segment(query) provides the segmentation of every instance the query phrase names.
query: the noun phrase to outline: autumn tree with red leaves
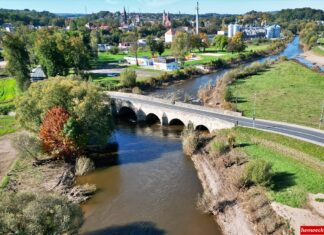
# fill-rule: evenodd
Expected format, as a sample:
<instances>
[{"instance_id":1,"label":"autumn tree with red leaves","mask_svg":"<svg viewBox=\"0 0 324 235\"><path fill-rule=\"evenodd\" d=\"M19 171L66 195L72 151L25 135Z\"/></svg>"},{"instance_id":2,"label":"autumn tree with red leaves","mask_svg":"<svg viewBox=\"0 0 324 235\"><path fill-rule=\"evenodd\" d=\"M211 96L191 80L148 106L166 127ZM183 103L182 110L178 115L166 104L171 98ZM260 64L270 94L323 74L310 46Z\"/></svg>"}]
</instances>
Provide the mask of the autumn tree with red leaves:
<instances>
[{"instance_id":1,"label":"autumn tree with red leaves","mask_svg":"<svg viewBox=\"0 0 324 235\"><path fill-rule=\"evenodd\" d=\"M69 120L70 116L68 112L62 108L58 107L55 107L48 110L44 118L39 132L39 136L43 143L44 150L48 153L56 158L68 158L66 157L72 158L78 156L79 150L77 146L73 140L65 136L64 131L64 126Z\"/></svg>"}]
</instances>

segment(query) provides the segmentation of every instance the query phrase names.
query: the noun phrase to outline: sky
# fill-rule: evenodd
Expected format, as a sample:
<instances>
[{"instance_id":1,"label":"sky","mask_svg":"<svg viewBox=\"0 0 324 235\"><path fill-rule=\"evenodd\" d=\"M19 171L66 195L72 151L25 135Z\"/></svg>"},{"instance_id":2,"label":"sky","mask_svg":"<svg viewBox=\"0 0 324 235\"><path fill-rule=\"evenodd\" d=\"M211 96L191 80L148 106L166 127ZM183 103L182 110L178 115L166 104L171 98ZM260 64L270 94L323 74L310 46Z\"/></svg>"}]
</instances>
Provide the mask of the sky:
<instances>
[{"instance_id":1,"label":"sky","mask_svg":"<svg viewBox=\"0 0 324 235\"><path fill-rule=\"evenodd\" d=\"M122 11L124 5L129 12L162 12L164 9L172 13L195 13L195 5L197 0L0 0L0 8L13 9L32 9L40 11L45 10L55 13L92 13L100 11ZM272 11L289 8L309 7L319 9L324 9L324 0L200 0L200 13L222 13L241 14L252 10L263 11Z\"/></svg>"}]
</instances>

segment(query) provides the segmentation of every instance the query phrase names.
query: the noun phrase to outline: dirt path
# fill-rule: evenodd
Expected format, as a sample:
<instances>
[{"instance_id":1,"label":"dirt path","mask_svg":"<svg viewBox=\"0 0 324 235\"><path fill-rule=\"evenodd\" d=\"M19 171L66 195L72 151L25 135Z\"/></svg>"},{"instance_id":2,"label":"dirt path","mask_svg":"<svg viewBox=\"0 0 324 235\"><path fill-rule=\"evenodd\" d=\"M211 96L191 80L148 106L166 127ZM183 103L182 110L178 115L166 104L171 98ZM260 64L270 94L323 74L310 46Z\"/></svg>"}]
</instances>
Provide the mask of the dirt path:
<instances>
[{"instance_id":1,"label":"dirt path","mask_svg":"<svg viewBox=\"0 0 324 235\"><path fill-rule=\"evenodd\" d=\"M11 142L12 138L16 135L14 134L10 134L0 137L0 181L4 175L5 176L8 172L11 166L16 158L16 150L12 147Z\"/></svg>"}]
</instances>

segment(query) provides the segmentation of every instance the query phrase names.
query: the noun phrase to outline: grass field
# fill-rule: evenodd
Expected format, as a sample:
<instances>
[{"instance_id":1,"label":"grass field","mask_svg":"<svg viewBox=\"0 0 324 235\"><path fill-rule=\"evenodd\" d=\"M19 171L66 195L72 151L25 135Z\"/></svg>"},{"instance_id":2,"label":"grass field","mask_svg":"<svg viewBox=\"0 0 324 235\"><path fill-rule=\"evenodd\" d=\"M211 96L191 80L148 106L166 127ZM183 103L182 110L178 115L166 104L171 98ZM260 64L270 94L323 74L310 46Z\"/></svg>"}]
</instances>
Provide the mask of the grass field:
<instances>
[{"instance_id":1,"label":"grass field","mask_svg":"<svg viewBox=\"0 0 324 235\"><path fill-rule=\"evenodd\" d=\"M0 79L0 103L6 102L10 101L14 99L16 95L16 82L14 79L10 78L6 79Z\"/></svg>"},{"instance_id":2,"label":"grass field","mask_svg":"<svg viewBox=\"0 0 324 235\"><path fill-rule=\"evenodd\" d=\"M317 46L313 48L312 47L312 51L317 54L323 56L324 56L324 50L322 49L318 46ZM323 48L324 48L324 46L320 46Z\"/></svg>"},{"instance_id":3,"label":"grass field","mask_svg":"<svg viewBox=\"0 0 324 235\"><path fill-rule=\"evenodd\" d=\"M4 115L0 115L0 136L11 133L15 132L17 129L17 125L14 117Z\"/></svg>"},{"instance_id":4,"label":"grass field","mask_svg":"<svg viewBox=\"0 0 324 235\"><path fill-rule=\"evenodd\" d=\"M268 189L269 196L272 200L294 207L301 207L305 204L307 197L307 192L316 193L324 193L324 170L322 164L324 160L324 147L322 147L280 135L264 132L246 128L236 128L233 132L237 139L237 144L241 144L239 148L246 153L253 159L263 159L272 163L274 175L272 179L272 187Z\"/></svg>"},{"instance_id":5,"label":"grass field","mask_svg":"<svg viewBox=\"0 0 324 235\"><path fill-rule=\"evenodd\" d=\"M260 118L299 124L312 127L318 127L319 123L322 102L324 101L324 76L300 65L291 61L287 61L275 65L261 74L238 80L229 87L232 89L233 97L232 101L235 107L236 97L238 97L238 110L243 112L245 116L251 117L253 113L254 94L256 94L256 117Z\"/></svg>"}]
</instances>

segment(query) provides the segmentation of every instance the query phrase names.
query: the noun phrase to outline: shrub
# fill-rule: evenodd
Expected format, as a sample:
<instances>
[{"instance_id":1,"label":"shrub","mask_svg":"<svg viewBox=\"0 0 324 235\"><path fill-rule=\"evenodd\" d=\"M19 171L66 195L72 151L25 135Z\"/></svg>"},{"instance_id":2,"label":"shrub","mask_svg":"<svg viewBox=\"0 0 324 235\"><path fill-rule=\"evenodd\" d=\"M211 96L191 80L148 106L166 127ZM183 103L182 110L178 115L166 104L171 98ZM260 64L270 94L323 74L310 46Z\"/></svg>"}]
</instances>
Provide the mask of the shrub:
<instances>
[{"instance_id":1,"label":"shrub","mask_svg":"<svg viewBox=\"0 0 324 235\"><path fill-rule=\"evenodd\" d=\"M228 149L228 145L224 142L226 141L220 140L219 140L215 138L211 143L210 150L213 155L219 155L224 154Z\"/></svg>"},{"instance_id":2,"label":"shrub","mask_svg":"<svg viewBox=\"0 0 324 235\"><path fill-rule=\"evenodd\" d=\"M266 186L270 186L272 177L273 176L272 167L271 163L264 161L266 160L259 159L255 159L257 160L250 161L245 167L242 179L245 185L247 186L255 184L256 185Z\"/></svg>"},{"instance_id":3,"label":"shrub","mask_svg":"<svg viewBox=\"0 0 324 235\"><path fill-rule=\"evenodd\" d=\"M115 46L113 47L111 47L109 51L111 54L115 55L119 53L119 48Z\"/></svg>"},{"instance_id":4,"label":"shrub","mask_svg":"<svg viewBox=\"0 0 324 235\"><path fill-rule=\"evenodd\" d=\"M229 134L231 135L228 135L227 140L228 144L231 148L235 148L234 147L236 140L235 136L233 134Z\"/></svg>"},{"instance_id":5,"label":"shrub","mask_svg":"<svg viewBox=\"0 0 324 235\"><path fill-rule=\"evenodd\" d=\"M38 159L43 153L42 143L39 138L31 134L27 133L18 133L14 138L12 142L14 148L16 149L19 156L26 157L34 159Z\"/></svg>"},{"instance_id":6,"label":"shrub","mask_svg":"<svg viewBox=\"0 0 324 235\"><path fill-rule=\"evenodd\" d=\"M132 90L132 93L137 94L142 94L142 90L138 87L134 87Z\"/></svg>"},{"instance_id":7,"label":"shrub","mask_svg":"<svg viewBox=\"0 0 324 235\"><path fill-rule=\"evenodd\" d=\"M8 115L11 111L15 110L15 105L11 103L7 104L0 105L0 115Z\"/></svg>"},{"instance_id":8,"label":"shrub","mask_svg":"<svg viewBox=\"0 0 324 235\"><path fill-rule=\"evenodd\" d=\"M224 98L226 102L230 102L232 100L233 94L231 88L227 87L225 93Z\"/></svg>"},{"instance_id":9,"label":"shrub","mask_svg":"<svg viewBox=\"0 0 324 235\"><path fill-rule=\"evenodd\" d=\"M90 159L85 157L81 157L77 159L75 167L75 174L78 176L82 176L87 174L94 170L95 168L94 162Z\"/></svg>"},{"instance_id":10,"label":"shrub","mask_svg":"<svg viewBox=\"0 0 324 235\"><path fill-rule=\"evenodd\" d=\"M183 130L182 135L182 143L183 151L185 154L190 156L191 155L196 151L199 142L197 134L194 129L194 127L192 123L189 123L187 127Z\"/></svg>"},{"instance_id":11,"label":"shrub","mask_svg":"<svg viewBox=\"0 0 324 235\"><path fill-rule=\"evenodd\" d=\"M65 131L66 136L73 140L81 148L85 148L87 144L95 143L98 144L106 144L107 140L110 136L113 130L113 124L110 106L105 101L109 101L107 96L101 93L101 89L92 83L73 78L65 78L57 77L32 84L28 90L19 97L16 106L16 115L18 123L24 128L33 132L38 133L47 111L55 107L60 107L67 111L71 118L68 123L67 127Z\"/></svg>"},{"instance_id":12,"label":"shrub","mask_svg":"<svg viewBox=\"0 0 324 235\"><path fill-rule=\"evenodd\" d=\"M44 194L38 195L27 193L1 193L0 208L0 234L78 234L78 231L83 222L83 214L79 205L70 202L66 199L60 196L52 195L46 195Z\"/></svg>"},{"instance_id":13,"label":"shrub","mask_svg":"<svg viewBox=\"0 0 324 235\"><path fill-rule=\"evenodd\" d=\"M43 143L44 150L48 153L52 155L57 158L75 157L78 156L79 150L74 141L66 136L63 131L64 130L64 126L68 121L70 117L67 111L61 108L52 108L46 113L42 124L40 128L39 136Z\"/></svg>"},{"instance_id":14,"label":"shrub","mask_svg":"<svg viewBox=\"0 0 324 235\"><path fill-rule=\"evenodd\" d=\"M121 79L121 81L122 85L128 87L132 87L136 85L136 80L137 76L135 70L129 69L124 69L120 75Z\"/></svg>"}]
</instances>

